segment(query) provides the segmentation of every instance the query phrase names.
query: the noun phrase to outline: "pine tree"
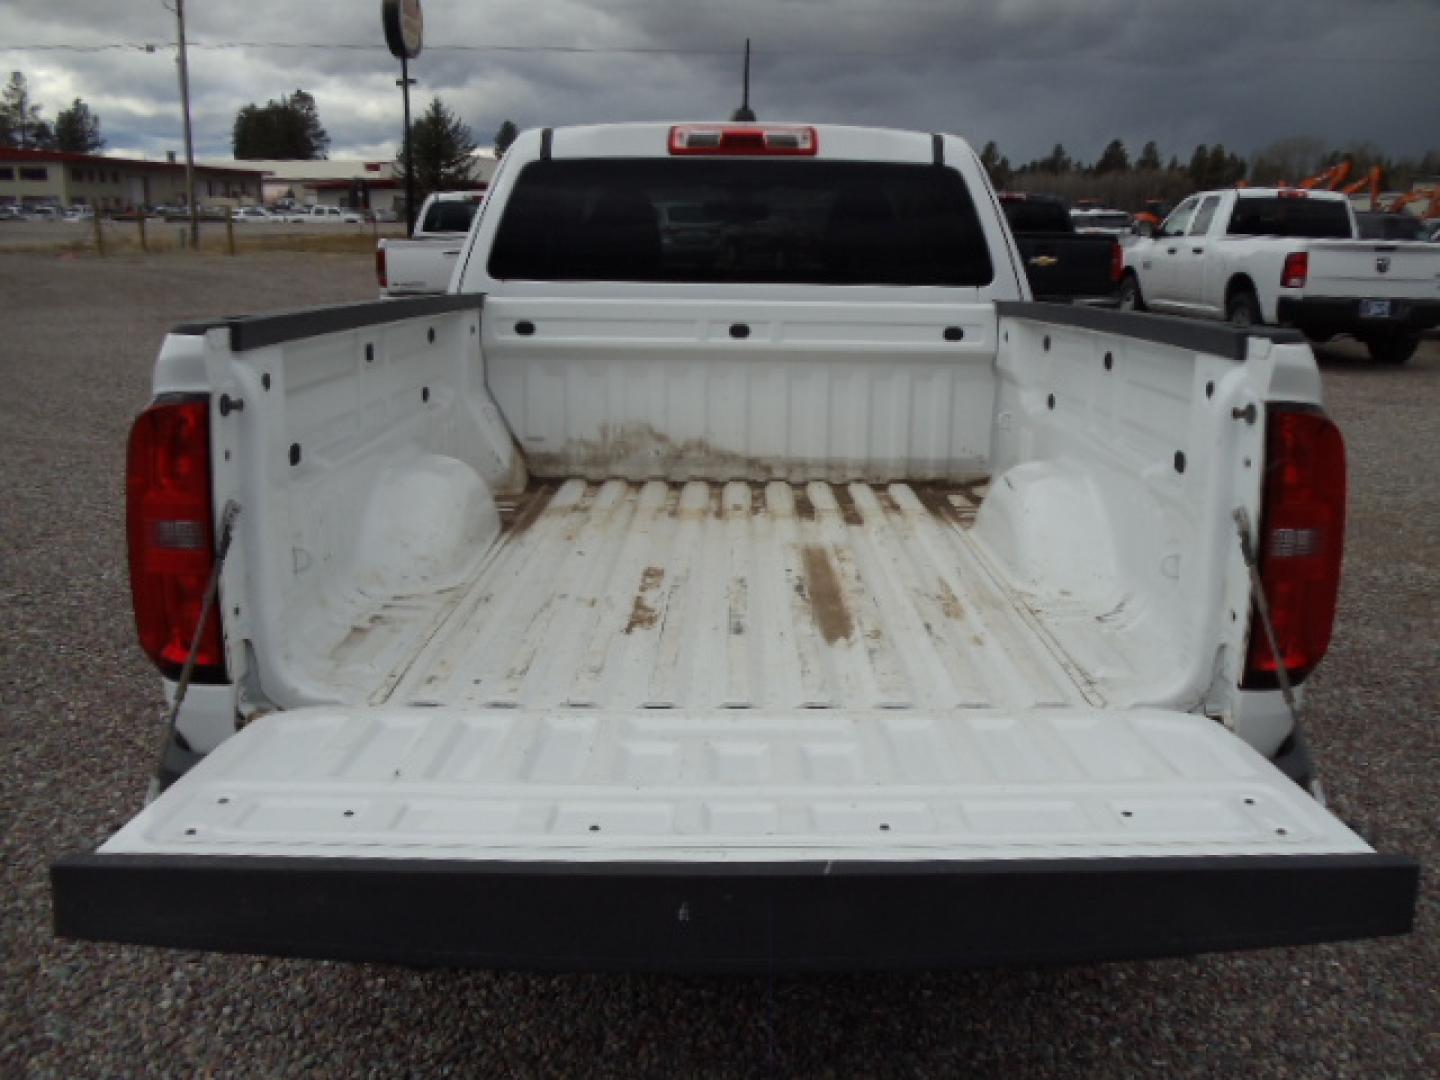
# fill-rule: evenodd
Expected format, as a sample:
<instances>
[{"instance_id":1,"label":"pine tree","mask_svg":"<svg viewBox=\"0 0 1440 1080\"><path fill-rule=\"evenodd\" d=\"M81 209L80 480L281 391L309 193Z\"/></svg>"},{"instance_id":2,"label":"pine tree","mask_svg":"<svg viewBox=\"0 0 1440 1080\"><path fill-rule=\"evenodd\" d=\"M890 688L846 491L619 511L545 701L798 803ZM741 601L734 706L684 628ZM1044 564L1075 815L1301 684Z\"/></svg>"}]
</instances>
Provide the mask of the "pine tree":
<instances>
[{"instance_id":1,"label":"pine tree","mask_svg":"<svg viewBox=\"0 0 1440 1080\"><path fill-rule=\"evenodd\" d=\"M1198 144L1192 155L1187 170L1192 185L1198 188L1203 188L1207 186L1207 178L1209 174L1210 158L1208 147L1204 144Z\"/></svg>"},{"instance_id":2,"label":"pine tree","mask_svg":"<svg viewBox=\"0 0 1440 1080\"><path fill-rule=\"evenodd\" d=\"M264 107L248 103L238 111L232 130L232 147L235 158L245 160L310 160L325 159L331 140L320 122L314 98L302 89L297 89L292 95L282 95L279 101L271 99Z\"/></svg>"},{"instance_id":3,"label":"pine tree","mask_svg":"<svg viewBox=\"0 0 1440 1080\"><path fill-rule=\"evenodd\" d=\"M505 119L493 137L494 152L497 160L502 157L518 136L519 130L516 124L511 119Z\"/></svg>"},{"instance_id":4,"label":"pine tree","mask_svg":"<svg viewBox=\"0 0 1440 1080\"><path fill-rule=\"evenodd\" d=\"M1141 153L1135 164L1135 168L1139 170L1158 171L1161 167L1161 161L1156 142L1152 140L1146 143L1142 149Z\"/></svg>"},{"instance_id":5,"label":"pine tree","mask_svg":"<svg viewBox=\"0 0 1440 1080\"><path fill-rule=\"evenodd\" d=\"M1102 174L1128 171L1130 166L1129 156L1123 142L1118 138L1112 140L1105 148L1095 166L1094 170L1096 174Z\"/></svg>"},{"instance_id":6,"label":"pine tree","mask_svg":"<svg viewBox=\"0 0 1440 1080\"><path fill-rule=\"evenodd\" d=\"M58 150L83 153L91 153L102 149L106 142L100 130L100 119L83 100L77 97L69 108L61 111L57 116L54 129L55 143Z\"/></svg>"},{"instance_id":7,"label":"pine tree","mask_svg":"<svg viewBox=\"0 0 1440 1080\"><path fill-rule=\"evenodd\" d=\"M443 189L468 186L473 182L473 152L477 147L470 130L436 95L421 116L412 124L411 137L417 193L421 196ZM406 176L403 148L397 159L396 170L403 183Z\"/></svg>"},{"instance_id":8,"label":"pine tree","mask_svg":"<svg viewBox=\"0 0 1440 1080\"><path fill-rule=\"evenodd\" d=\"M53 144L53 133L49 124L40 118L41 105L31 99L27 80L22 72L14 71L0 96L0 136L3 140L3 145L25 149L50 148Z\"/></svg>"},{"instance_id":9,"label":"pine tree","mask_svg":"<svg viewBox=\"0 0 1440 1080\"><path fill-rule=\"evenodd\" d=\"M997 188L1003 188L1007 186L1013 174L1008 158L999 154L997 145L993 140L986 143L980 155L981 164L985 169L993 186Z\"/></svg>"}]
</instances>

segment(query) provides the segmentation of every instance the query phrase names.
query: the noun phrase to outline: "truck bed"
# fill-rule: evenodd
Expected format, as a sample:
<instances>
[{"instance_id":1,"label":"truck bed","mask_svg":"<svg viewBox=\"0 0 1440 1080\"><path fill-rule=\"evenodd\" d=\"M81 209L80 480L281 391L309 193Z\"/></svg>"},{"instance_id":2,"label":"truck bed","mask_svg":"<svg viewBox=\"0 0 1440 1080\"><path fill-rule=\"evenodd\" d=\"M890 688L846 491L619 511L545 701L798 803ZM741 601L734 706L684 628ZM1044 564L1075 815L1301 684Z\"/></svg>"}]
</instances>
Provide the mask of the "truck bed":
<instances>
[{"instance_id":1,"label":"truck bed","mask_svg":"<svg viewBox=\"0 0 1440 1080\"><path fill-rule=\"evenodd\" d=\"M1002 586L968 531L986 485L849 484L602 482L574 479L535 485L505 509L506 526L473 583L456 590L421 641L393 656L385 683L370 696L370 704L519 708L668 709L1016 709L1103 703L1081 670L1060 649L1019 597ZM337 648L336 663L376 669L374 648L401 645L386 629L391 613L374 612Z\"/></svg>"}]
</instances>

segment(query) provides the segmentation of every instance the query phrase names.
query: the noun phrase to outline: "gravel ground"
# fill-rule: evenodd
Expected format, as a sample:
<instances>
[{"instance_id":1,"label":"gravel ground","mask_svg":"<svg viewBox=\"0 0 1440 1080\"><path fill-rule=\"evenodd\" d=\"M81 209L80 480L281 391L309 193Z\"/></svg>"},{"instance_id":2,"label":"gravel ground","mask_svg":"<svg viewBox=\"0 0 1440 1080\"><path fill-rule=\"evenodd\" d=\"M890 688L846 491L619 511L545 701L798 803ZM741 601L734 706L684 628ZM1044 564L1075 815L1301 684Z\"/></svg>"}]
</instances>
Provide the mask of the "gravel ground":
<instances>
[{"instance_id":1,"label":"gravel ground","mask_svg":"<svg viewBox=\"0 0 1440 1080\"><path fill-rule=\"evenodd\" d=\"M170 1073L388 1075L493 1073L678 1074L866 1074L1424 1076L1440 1075L1440 852L1436 728L1440 544L1440 343L1430 342L1407 369L1377 370L1351 345L1323 352L1329 406L1347 434L1352 459L1350 536L1342 614L1330 656L1312 684L1310 729L1333 803L1388 850L1419 854L1427 869L1418 930L1404 939L1163 962L1059 970L791 979L529 976L264 960L69 943L51 939L46 865L59 854L89 849L138 809L157 739L156 681L132 640L123 552L121 474L127 424L147 398L151 362L164 330L180 320L373 296L369 257L293 255L92 260L0 255L0 365L10 389L0 400L0 736L6 764L0 786L4 978L0 993L0 1074L50 1076Z\"/></svg>"}]
</instances>

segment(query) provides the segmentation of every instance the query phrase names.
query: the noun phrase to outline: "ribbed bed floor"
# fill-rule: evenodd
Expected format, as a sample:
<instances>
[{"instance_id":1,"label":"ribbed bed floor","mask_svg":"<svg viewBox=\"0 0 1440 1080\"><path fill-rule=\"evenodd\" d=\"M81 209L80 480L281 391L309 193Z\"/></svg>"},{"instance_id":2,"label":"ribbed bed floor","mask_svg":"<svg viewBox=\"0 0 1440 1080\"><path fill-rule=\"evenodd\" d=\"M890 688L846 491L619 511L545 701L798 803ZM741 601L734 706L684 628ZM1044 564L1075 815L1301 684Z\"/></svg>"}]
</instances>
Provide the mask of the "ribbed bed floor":
<instances>
[{"instance_id":1,"label":"ribbed bed floor","mask_svg":"<svg viewBox=\"0 0 1440 1080\"><path fill-rule=\"evenodd\" d=\"M967 533L985 485L684 483L569 480L536 486L512 510L506 529L480 574L426 642L395 668L372 702L473 707L651 709L1007 709L1103 703L1032 616L1001 587Z\"/></svg>"}]
</instances>

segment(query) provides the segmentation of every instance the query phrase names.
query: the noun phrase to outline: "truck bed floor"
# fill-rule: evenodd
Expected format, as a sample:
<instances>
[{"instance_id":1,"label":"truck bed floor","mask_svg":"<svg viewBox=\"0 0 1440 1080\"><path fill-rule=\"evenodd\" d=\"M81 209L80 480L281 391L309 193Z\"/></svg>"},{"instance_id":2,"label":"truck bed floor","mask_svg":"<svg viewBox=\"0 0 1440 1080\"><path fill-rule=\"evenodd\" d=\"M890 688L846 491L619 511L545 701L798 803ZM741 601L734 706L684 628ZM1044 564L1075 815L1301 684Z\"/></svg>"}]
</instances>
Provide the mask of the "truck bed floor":
<instances>
[{"instance_id":1,"label":"truck bed floor","mask_svg":"<svg viewBox=\"0 0 1440 1080\"><path fill-rule=\"evenodd\" d=\"M984 482L968 485L606 482L573 479L537 485L512 507L505 529L479 574L423 641L396 664L371 703L497 708L670 709L1005 709L1104 703L1021 602L1001 585L967 532L983 493Z\"/></svg>"}]
</instances>

